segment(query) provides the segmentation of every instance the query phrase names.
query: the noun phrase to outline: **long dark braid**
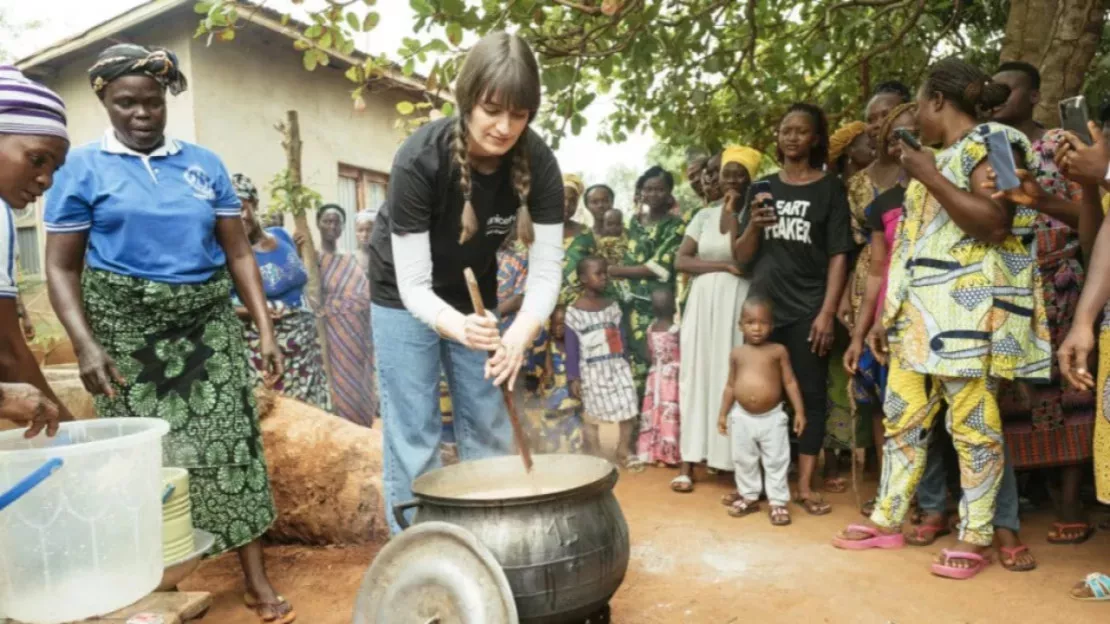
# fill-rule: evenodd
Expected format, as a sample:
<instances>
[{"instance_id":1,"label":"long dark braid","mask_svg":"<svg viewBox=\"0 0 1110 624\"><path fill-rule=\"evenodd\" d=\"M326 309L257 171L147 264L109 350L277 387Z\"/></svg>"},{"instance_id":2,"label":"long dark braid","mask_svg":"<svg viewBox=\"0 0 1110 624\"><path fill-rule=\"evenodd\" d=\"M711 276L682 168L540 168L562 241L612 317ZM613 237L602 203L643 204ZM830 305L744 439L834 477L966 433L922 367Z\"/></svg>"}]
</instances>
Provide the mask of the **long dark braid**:
<instances>
[{"instance_id":1,"label":"long dark braid","mask_svg":"<svg viewBox=\"0 0 1110 624\"><path fill-rule=\"evenodd\" d=\"M472 182L468 153L467 131L462 116L458 116L456 122L454 134L454 151L455 163L460 169L460 186L464 199L464 205L461 217L460 228L459 245L464 244L476 234L479 227L476 214L472 204L471 195Z\"/></svg>"},{"instance_id":2,"label":"long dark braid","mask_svg":"<svg viewBox=\"0 0 1110 624\"><path fill-rule=\"evenodd\" d=\"M530 157L528 146L528 134L526 130L521 136L513 150L512 173L513 185L519 199L520 203L517 213L517 238L529 247L535 239L534 228L528 206L528 198L530 194L531 184Z\"/></svg>"}]
</instances>

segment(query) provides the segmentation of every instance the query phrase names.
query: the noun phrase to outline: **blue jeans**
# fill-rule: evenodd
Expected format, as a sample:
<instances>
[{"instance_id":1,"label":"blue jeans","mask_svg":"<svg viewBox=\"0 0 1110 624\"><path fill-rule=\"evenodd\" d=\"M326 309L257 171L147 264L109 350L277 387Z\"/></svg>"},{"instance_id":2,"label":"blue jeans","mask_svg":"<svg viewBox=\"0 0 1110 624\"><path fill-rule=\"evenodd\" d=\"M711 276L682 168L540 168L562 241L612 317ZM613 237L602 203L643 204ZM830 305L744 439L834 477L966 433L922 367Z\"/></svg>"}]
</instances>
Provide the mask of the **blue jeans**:
<instances>
[{"instance_id":1,"label":"blue jeans","mask_svg":"<svg viewBox=\"0 0 1110 624\"><path fill-rule=\"evenodd\" d=\"M383 479L386 515L392 535L402 531L393 516L393 505L413 499L411 488L414 478L441 466L439 447L443 431L438 386L441 370L445 373L452 400L454 424L460 461L465 461L512 453L513 447L512 431L500 389L483 377L487 353L469 349L456 342L443 338L406 310L372 305L374 347L378 373L383 429Z\"/></svg>"},{"instance_id":2,"label":"blue jeans","mask_svg":"<svg viewBox=\"0 0 1110 624\"><path fill-rule=\"evenodd\" d=\"M934 431L928 450L927 463L917 493L919 507L925 512L943 515L946 511L947 487L947 474L944 458L945 444L936 440L937 435ZM1019 498L1016 477L1008 448L1004 447L1005 454L1003 475L997 497L993 525L998 528L1009 529L1016 533L1020 531L1019 508Z\"/></svg>"}]
</instances>

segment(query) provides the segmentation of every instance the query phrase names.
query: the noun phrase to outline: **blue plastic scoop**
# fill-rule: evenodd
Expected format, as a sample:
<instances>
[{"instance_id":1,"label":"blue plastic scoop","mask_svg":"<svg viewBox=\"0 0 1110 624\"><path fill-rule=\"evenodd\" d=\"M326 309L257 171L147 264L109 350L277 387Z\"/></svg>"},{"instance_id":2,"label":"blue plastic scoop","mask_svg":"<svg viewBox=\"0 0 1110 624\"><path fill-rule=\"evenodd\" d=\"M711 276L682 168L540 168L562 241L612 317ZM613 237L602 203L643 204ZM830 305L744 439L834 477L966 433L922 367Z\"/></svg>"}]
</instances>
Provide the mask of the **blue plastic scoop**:
<instances>
[{"instance_id":1,"label":"blue plastic scoop","mask_svg":"<svg viewBox=\"0 0 1110 624\"><path fill-rule=\"evenodd\" d=\"M44 463L42 466L20 481L12 488L6 492L0 494L0 511L13 503L42 482L63 466L63 460L60 458L53 458Z\"/></svg>"}]
</instances>

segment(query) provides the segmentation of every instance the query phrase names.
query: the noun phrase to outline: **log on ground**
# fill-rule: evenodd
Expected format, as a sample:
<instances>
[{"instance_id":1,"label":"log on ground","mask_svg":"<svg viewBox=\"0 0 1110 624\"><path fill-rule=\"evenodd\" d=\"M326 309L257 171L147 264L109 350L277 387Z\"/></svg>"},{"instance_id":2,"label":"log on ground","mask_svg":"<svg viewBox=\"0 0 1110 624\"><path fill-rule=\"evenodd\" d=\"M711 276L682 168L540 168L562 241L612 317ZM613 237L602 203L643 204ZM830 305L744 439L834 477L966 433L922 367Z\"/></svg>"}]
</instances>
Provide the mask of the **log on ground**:
<instances>
[{"instance_id":1,"label":"log on ground","mask_svg":"<svg viewBox=\"0 0 1110 624\"><path fill-rule=\"evenodd\" d=\"M298 401L261 390L258 395L264 447L279 517L266 535L270 540L315 545L338 544L354 544L385 540L388 534L382 492L382 443L380 429L368 429Z\"/></svg>"}]
</instances>

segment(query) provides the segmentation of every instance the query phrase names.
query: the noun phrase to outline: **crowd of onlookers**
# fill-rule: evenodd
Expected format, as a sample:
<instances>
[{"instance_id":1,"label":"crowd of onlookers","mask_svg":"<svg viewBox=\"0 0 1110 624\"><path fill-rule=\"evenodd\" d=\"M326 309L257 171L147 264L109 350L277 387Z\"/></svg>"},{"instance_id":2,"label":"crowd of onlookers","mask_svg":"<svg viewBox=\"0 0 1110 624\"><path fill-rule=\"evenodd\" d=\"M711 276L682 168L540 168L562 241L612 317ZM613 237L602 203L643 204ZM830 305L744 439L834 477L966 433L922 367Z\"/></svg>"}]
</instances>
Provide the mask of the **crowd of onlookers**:
<instances>
[{"instance_id":1,"label":"crowd of onlookers","mask_svg":"<svg viewBox=\"0 0 1110 624\"><path fill-rule=\"evenodd\" d=\"M672 173L653 166L639 178L628 202L606 185L585 186L577 175L565 175L564 280L558 307L528 358L525 419L534 451L601 453L596 425L619 422L620 440L611 455L633 471L649 465L678 469L670 487L677 493L693 492L700 470L734 473L737 489L722 499L730 515L747 516L767 498L771 523L788 525L791 500L809 515L831 511L820 491L842 493L850 486L843 473L856 461L881 473L879 493L860 510L869 521L847 528L834 542L843 549L927 545L955 530L961 541L938 556L932 572L954 578L971 578L988 563L992 543L1007 570L1030 570L1037 562L1020 537L1019 509L1045 501L1049 489L1058 503L1049 543L1080 544L1095 530L1082 508L1094 461L1099 500L1110 503L1110 427L1085 358L1108 290L1097 283L1084 290L1086 267L1096 262L1105 172L1096 178L1083 167L1107 150L1096 133L1094 143L1033 120L1041 76L1027 63L1006 63L992 76L958 60L934 64L916 94L896 80L880 84L868 99L863 118L830 130L824 110L810 104L794 104L779 122L773 155L740 145L691 158L684 175L702 203L680 207ZM519 306L528 263L523 246L509 239L499 252L499 313L508 318ZM1008 145L1022 185L1000 191L988 159L992 145ZM1102 597L1110 588L1107 578L1094 575L1075 589L1076 597ZM792 463L798 478L792 494L785 481ZM947 493L950 485L959 504L959 523Z\"/></svg>"},{"instance_id":2,"label":"crowd of onlookers","mask_svg":"<svg viewBox=\"0 0 1110 624\"><path fill-rule=\"evenodd\" d=\"M47 272L52 303L79 356L81 375L102 416L157 416L171 423L166 463L189 467L196 525L217 534L216 552L240 549L253 608L276 622L296 617L266 578L258 538L274 519L251 389L258 381L368 427L377 418L380 374L396 391L409 377L374 360L419 334L472 347L448 356L476 376L486 359L471 337L486 334L502 368L510 335L530 310L524 296L536 245L561 226L564 252L558 303L529 349L516 391L533 451L610 454L626 469L671 468L674 493L690 494L706 473L732 473L736 487L720 501L733 517L759 512L765 498L771 524L789 525L793 508L818 517L832 511L822 492L846 491L842 468L874 463L880 475L879 493L860 510L868 518L841 531L833 545L846 550L927 545L955 530L959 542L938 554L931 571L946 578L971 579L996 556L1008 571L1033 570L1037 561L1021 538L1020 511L1054 489L1058 516L1046 538L1052 544L1081 544L1095 530L1083 508L1092 465L1096 500L1110 504L1110 425L1103 399L1107 378L1095 362L1110 351L1110 323L1094 334L1110 292L1109 264L1110 229L1103 228L1104 187L1110 187L1110 148L1097 128L1050 129L1033 120L1041 78L1030 64L1005 63L992 75L952 58L931 65L916 92L892 80L871 93L861 120L843 120L834 132L820 106L793 103L778 122L773 154L742 145L693 156L682 174L701 202L685 207L675 200L676 175L656 165L629 189L585 185L577 175L563 176L563 220L558 225L557 194L543 189L547 206L530 206L518 151L510 168L476 159L474 175L512 175L519 208L522 241L509 236L497 252L497 331L452 308L441 320L435 298L414 299L427 284L427 233L401 220L425 217L395 205L375 222L355 214L359 248L351 255L338 251L348 215L337 205L318 210L321 291L311 293L300 250L307 242L260 215L258 191L247 177L230 174L212 152L165 135L165 97L188 86L172 52L126 44L104 50L88 74L112 125L100 141L69 150L62 100L8 68L0 69L0 90L11 95L0 130L3 199L19 208L54 184L46 204ZM402 149L454 150L463 163L460 189L435 199L462 204L456 248L475 235L471 162L463 118L432 124ZM502 33L485 38L475 64L527 59L519 40ZM19 378L41 389L33 427L47 426L55 398L34 366ZM1072 591L1078 599L1110 599L1110 577L1094 573ZM547 147L532 144L531 165L559 183ZM453 422L449 370L440 395L446 441ZM619 427L617 448L603 451L598 430L603 423ZM443 357L436 346L421 373L433 383ZM0 312L15 297L10 271L0 282ZM538 75L533 66L524 85L538 107ZM5 398L31 396L25 387L3 386ZM958 515L949 506L949 488L958 489ZM30 356L21 338L11 360ZM530 117L517 114L518 140ZM546 257L552 275L558 253Z\"/></svg>"}]
</instances>

